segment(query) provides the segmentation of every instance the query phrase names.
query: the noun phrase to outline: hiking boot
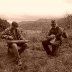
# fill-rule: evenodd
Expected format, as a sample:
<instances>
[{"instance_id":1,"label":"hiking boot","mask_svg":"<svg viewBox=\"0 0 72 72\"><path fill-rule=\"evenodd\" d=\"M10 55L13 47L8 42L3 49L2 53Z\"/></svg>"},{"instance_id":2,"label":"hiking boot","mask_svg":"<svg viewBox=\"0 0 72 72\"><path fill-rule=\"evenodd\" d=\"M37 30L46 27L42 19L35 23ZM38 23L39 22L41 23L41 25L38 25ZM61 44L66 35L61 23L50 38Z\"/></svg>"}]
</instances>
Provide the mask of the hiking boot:
<instances>
[{"instance_id":1,"label":"hiking boot","mask_svg":"<svg viewBox=\"0 0 72 72\"><path fill-rule=\"evenodd\" d=\"M21 59L17 58L16 61L15 61L18 66L21 66L22 64Z\"/></svg>"},{"instance_id":2,"label":"hiking boot","mask_svg":"<svg viewBox=\"0 0 72 72\"><path fill-rule=\"evenodd\" d=\"M22 62L19 58L18 65L19 66L23 65L22 64Z\"/></svg>"}]
</instances>

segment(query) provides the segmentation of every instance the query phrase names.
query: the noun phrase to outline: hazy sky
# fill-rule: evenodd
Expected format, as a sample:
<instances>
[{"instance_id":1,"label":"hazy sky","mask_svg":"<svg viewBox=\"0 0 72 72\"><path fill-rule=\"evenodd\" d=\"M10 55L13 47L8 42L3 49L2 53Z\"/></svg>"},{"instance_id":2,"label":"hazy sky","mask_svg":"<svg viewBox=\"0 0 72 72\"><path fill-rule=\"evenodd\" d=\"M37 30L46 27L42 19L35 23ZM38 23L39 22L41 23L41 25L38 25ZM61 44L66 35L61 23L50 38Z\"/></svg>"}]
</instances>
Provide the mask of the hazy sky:
<instances>
[{"instance_id":1,"label":"hazy sky","mask_svg":"<svg viewBox=\"0 0 72 72\"><path fill-rule=\"evenodd\" d=\"M58 17L63 15L67 13L72 13L72 0L0 0L0 15L5 15L10 17L11 16L15 17L15 16L19 15L23 16L21 15L25 15L26 17L26 15L35 16L54 16Z\"/></svg>"}]
</instances>

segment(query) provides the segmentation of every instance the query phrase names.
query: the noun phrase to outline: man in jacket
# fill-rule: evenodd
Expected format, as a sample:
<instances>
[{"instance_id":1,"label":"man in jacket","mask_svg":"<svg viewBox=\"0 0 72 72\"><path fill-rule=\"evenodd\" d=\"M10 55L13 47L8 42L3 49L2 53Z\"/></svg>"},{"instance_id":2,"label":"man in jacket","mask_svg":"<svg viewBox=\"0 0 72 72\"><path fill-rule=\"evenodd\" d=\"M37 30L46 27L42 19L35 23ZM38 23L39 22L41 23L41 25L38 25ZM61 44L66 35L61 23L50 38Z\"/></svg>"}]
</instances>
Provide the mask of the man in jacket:
<instances>
[{"instance_id":1,"label":"man in jacket","mask_svg":"<svg viewBox=\"0 0 72 72\"><path fill-rule=\"evenodd\" d=\"M47 54L50 55L55 56L58 49L62 42L62 35L64 38L68 38L67 37L66 33L61 29L63 28L58 27L58 26L55 21L56 20L52 20L51 23L51 27L52 27L49 32L47 38L47 40L43 41L42 40L42 44ZM52 51L50 50L49 45L53 46L52 47Z\"/></svg>"},{"instance_id":2,"label":"man in jacket","mask_svg":"<svg viewBox=\"0 0 72 72\"><path fill-rule=\"evenodd\" d=\"M25 40L20 31L18 28L18 23L14 22L12 22L11 26L3 31L1 35L3 35L1 37L11 41L12 40ZM8 51L9 53L11 49L12 51L15 56L17 62L21 63L20 60L20 54L24 51L27 46L27 44L25 43L8 43L10 42L7 43L8 47ZM18 49L18 45L20 48L21 49Z\"/></svg>"}]
</instances>

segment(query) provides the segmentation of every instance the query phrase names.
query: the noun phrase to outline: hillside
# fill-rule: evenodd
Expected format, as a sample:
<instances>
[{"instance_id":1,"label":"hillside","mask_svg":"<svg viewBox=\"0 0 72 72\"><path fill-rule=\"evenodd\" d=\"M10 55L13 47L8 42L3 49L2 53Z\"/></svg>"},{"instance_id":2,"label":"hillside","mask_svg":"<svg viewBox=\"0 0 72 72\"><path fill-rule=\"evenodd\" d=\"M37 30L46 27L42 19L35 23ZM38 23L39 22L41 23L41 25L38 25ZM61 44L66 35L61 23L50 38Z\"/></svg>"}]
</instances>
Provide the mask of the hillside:
<instances>
[{"instance_id":1,"label":"hillside","mask_svg":"<svg viewBox=\"0 0 72 72\"><path fill-rule=\"evenodd\" d=\"M19 22L20 27L24 29L25 30L49 30L50 28L50 24L52 19L45 19L41 18L43 19L39 19L35 21L25 21ZM68 15L65 17L61 18L57 18L55 19L57 23L60 27L62 27L66 29L68 29L72 28L72 15Z\"/></svg>"},{"instance_id":2,"label":"hillside","mask_svg":"<svg viewBox=\"0 0 72 72\"><path fill-rule=\"evenodd\" d=\"M21 28L23 28L25 30L42 30L44 28L45 29L50 28L49 25L51 20L49 19L40 19L36 21L23 21L19 23Z\"/></svg>"},{"instance_id":3,"label":"hillside","mask_svg":"<svg viewBox=\"0 0 72 72\"><path fill-rule=\"evenodd\" d=\"M50 25L50 21L47 22L46 20L43 21L39 20L38 21L28 22L27 21L25 25L23 22L20 24L20 28L24 29L23 30L23 34L26 39L30 40L30 42L28 42L28 44L29 48L28 48L22 53L21 57L22 63L23 63L21 67L19 67L12 61L13 59L13 57L9 57L7 53L7 46L5 41L1 39L0 40L0 72L72 72L72 30L71 28L67 28L66 25L61 25L63 23L59 23L61 24L59 25L63 27L65 26L66 28L66 30L68 34L68 38L63 40L63 42L61 46L59 47L58 56L56 57L48 56L43 48L42 44L41 43L42 39L43 41L45 37L45 34L46 30L50 28L49 25L50 27L49 23ZM61 20L60 18L60 22L62 22ZM43 31L44 29L44 33Z\"/></svg>"},{"instance_id":4,"label":"hillside","mask_svg":"<svg viewBox=\"0 0 72 72\"><path fill-rule=\"evenodd\" d=\"M36 40L37 39L31 39L30 37L31 41L31 42L28 43L29 48L24 51L21 56L21 59L23 63L21 67L17 67L15 63L13 62L12 61L13 58L9 57L8 58L7 51L7 47L5 42L1 40L0 41L0 72L19 72L17 71L22 72L71 72L72 70L72 36L69 36L69 38L63 41L63 43L59 49L58 57L51 57L47 55L42 46L41 42ZM70 35L72 33L71 31Z\"/></svg>"}]
</instances>

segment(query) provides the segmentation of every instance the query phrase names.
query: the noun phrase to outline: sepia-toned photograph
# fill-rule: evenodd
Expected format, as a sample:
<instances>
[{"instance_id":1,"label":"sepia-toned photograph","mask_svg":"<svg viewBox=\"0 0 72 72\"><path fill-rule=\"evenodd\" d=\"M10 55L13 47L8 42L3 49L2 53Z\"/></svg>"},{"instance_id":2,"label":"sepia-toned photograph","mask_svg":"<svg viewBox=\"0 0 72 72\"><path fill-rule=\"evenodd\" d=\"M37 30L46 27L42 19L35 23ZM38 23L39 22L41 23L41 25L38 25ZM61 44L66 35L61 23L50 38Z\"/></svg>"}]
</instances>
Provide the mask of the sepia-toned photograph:
<instances>
[{"instance_id":1,"label":"sepia-toned photograph","mask_svg":"<svg viewBox=\"0 0 72 72\"><path fill-rule=\"evenodd\" d=\"M72 0L0 0L0 72L72 72Z\"/></svg>"}]
</instances>

